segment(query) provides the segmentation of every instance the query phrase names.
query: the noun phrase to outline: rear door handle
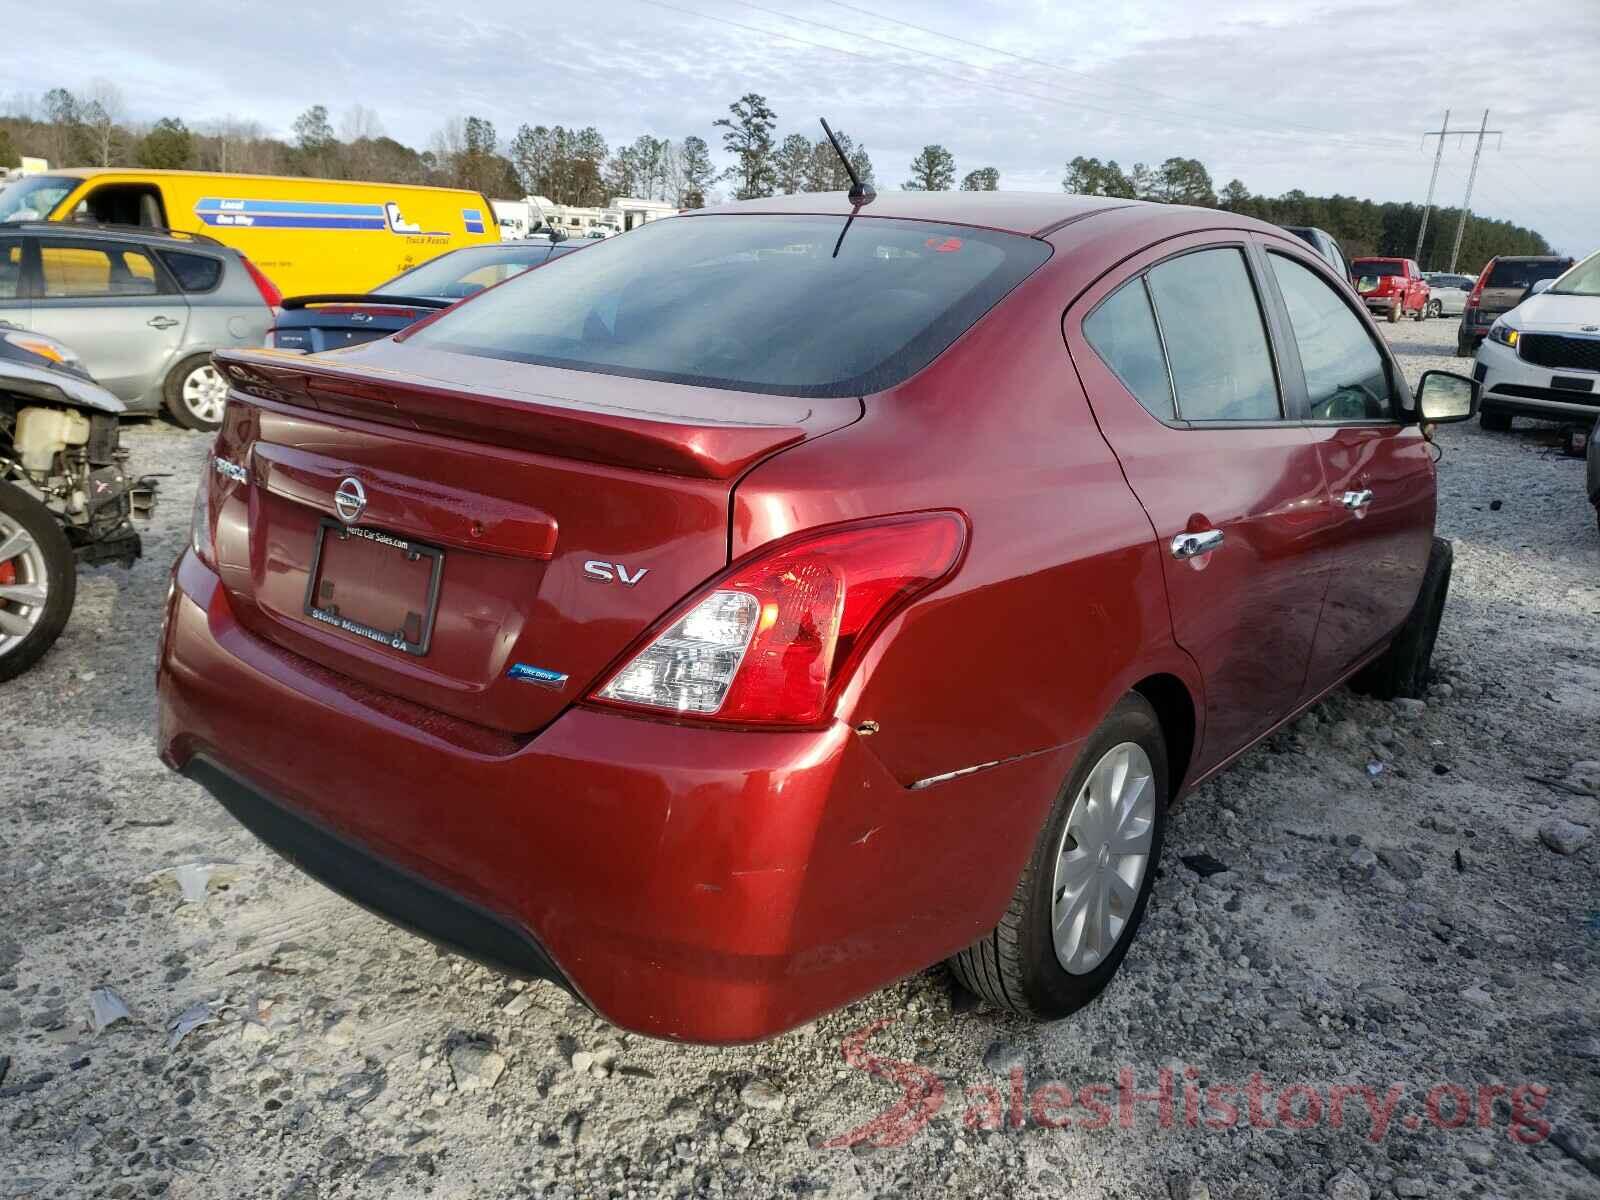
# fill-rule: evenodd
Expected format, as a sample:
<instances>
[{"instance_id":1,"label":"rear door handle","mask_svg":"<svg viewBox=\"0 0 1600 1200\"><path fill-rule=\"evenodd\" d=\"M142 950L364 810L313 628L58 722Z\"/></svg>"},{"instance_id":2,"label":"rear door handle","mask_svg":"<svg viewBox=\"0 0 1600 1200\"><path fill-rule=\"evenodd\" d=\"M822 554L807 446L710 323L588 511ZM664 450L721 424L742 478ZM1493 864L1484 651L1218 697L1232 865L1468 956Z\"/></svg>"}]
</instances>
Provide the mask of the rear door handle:
<instances>
[{"instance_id":1,"label":"rear door handle","mask_svg":"<svg viewBox=\"0 0 1600 1200\"><path fill-rule=\"evenodd\" d=\"M147 323L150 326L159 330L166 330L179 324L178 320L164 316L157 316L150 319Z\"/></svg>"},{"instance_id":2,"label":"rear door handle","mask_svg":"<svg viewBox=\"0 0 1600 1200\"><path fill-rule=\"evenodd\" d=\"M1184 560L1195 558L1218 548L1224 543L1224 532L1218 528L1197 532L1180 534L1174 537L1170 545L1171 554L1175 559Z\"/></svg>"},{"instance_id":3,"label":"rear door handle","mask_svg":"<svg viewBox=\"0 0 1600 1200\"><path fill-rule=\"evenodd\" d=\"M1369 505L1373 497L1371 489L1363 489L1358 491L1347 491L1343 493L1340 502L1347 508L1353 510L1359 510Z\"/></svg>"}]
</instances>

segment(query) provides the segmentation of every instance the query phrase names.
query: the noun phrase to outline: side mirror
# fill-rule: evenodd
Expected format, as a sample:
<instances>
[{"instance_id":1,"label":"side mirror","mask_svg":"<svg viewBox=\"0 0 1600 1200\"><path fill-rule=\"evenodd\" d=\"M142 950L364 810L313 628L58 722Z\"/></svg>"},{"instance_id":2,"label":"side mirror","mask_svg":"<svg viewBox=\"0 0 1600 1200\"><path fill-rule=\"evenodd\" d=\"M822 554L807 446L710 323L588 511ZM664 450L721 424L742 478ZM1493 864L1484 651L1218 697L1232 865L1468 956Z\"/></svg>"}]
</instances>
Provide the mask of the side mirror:
<instances>
[{"instance_id":1,"label":"side mirror","mask_svg":"<svg viewBox=\"0 0 1600 1200\"><path fill-rule=\"evenodd\" d=\"M1452 423L1470 419L1478 410L1479 386L1474 380L1454 372L1439 370L1427 370L1423 374L1416 390L1418 420L1424 424Z\"/></svg>"},{"instance_id":2,"label":"side mirror","mask_svg":"<svg viewBox=\"0 0 1600 1200\"><path fill-rule=\"evenodd\" d=\"M1555 280L1547 278L1535 281L1529 289L1528 295L1537 295L1542 293L1549 289Z\"/></svg>"}]
</instances>

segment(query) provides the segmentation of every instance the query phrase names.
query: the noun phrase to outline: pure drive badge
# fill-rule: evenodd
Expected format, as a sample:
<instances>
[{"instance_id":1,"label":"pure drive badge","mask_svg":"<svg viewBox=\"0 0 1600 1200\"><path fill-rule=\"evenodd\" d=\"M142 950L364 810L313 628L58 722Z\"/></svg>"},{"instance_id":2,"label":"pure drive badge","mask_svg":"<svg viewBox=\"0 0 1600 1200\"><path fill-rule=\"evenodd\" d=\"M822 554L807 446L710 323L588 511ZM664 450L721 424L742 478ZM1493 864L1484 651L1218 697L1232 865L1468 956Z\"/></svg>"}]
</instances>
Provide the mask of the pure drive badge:
<instances>
[{"instance_id":1,"label":"pure drive badge","mask_svg":"<svg viewBox=\"0 0 1600 1200\"><path fill-rule=\"evenodd\" d=\"M524 663L513 663L507 672L509 678L557 690L564 686L568 678L566 674Z\"/></svg>"}]
</instances>

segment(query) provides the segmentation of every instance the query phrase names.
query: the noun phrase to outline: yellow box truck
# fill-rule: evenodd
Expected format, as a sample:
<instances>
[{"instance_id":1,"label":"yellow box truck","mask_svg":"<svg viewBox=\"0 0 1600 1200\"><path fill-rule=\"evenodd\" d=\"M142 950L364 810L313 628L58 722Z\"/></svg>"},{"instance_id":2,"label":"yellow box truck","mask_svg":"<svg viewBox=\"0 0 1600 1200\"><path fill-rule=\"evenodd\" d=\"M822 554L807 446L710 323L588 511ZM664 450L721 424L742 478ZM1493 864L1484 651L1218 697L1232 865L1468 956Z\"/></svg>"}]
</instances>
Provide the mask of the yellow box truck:
<instances>
[{"instance_id":1,"label":"yellow box truck","mask_svg":"<svg viewBox=\"0 0 1600 1200\"><path fill-rule=\"evenodd\" d=\"M86 221L200 232L242 251L285 295L364 291L450 249L500 240L491 204L477 192L433 187L304 178L124 168L55 170L16 179L0 190L0 221L37 220Z\"/></svg>"}]
</instances>

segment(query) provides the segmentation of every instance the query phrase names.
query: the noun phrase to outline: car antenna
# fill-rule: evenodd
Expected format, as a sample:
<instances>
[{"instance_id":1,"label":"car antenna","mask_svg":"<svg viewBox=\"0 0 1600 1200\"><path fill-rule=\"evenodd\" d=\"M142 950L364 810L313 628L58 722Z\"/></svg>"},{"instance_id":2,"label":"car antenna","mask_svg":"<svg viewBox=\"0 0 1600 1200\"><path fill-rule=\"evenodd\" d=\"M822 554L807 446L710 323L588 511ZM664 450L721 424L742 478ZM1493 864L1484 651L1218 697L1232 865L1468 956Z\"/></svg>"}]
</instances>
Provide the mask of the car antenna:
<instances>
[{"instance_id":1,"label":"car antenna","mask_svg":"<svg viewBox=\"0 0 1600 1200\"><path fill-rule=\"evenodd\" d=\"M870 183L864 183L857 174L855 169L842 149L835 135L824 118L818 117L823 129L852 182L848 197L853 206L859 207L871 202L877 195Z\"/></svg>"},{"instance_id":2,"label":"car antenna","mask_svg":"<svg viewBox=\"0 0 1600 1200\"><path fill-rule=\"evenodd\" d=\"M839 141L825 119L819 117L822 128L850 178L852 185L847 195L852 205L852 212L846 221L833 250L832 257L837 258L844 239L860 207L875 199L876 193L871 184L862 181L840 145Z\"/></svg>"}]
</instances>

